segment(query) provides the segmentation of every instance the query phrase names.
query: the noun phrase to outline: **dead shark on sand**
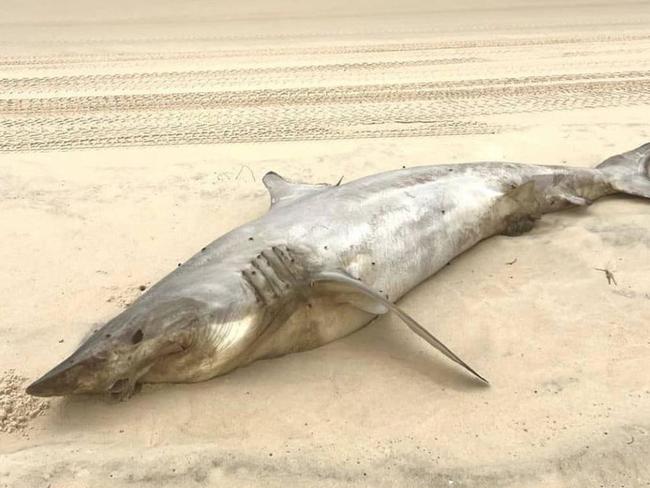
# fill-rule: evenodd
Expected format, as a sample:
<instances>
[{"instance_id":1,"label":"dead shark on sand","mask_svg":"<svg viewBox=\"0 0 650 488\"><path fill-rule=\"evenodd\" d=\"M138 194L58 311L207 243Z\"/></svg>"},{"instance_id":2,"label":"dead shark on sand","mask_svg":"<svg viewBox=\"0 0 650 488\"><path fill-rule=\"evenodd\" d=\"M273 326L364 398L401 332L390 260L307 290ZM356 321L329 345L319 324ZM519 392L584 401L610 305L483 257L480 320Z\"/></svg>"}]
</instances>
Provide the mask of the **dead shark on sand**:
<instances>
[{"instance_id":1,"label":"dead shark on sand","mask_svg":"<svg viewBox=\"0 0 650 488\"><path fill-rule=\"evenodd\" d=\"M517 235L529 230L542 214L589 203L598 198L619 192L650 198L650 142L634 150L609 158L594 169L487 162L417 167L376 174L341 185L291 183L271 171L263 180L271 195L271 207L267 214L220 237L156 284L129 307L96 331L69 357L26 389L30 395L45 396L107 392L120 399L128 398L140 383L195 382L210 379L257 360L318 347L363 327L377 315L392 311L415 333L481 381L487 381L393 302L480 241L496 234Z\"/></svg>"}]
</instances>

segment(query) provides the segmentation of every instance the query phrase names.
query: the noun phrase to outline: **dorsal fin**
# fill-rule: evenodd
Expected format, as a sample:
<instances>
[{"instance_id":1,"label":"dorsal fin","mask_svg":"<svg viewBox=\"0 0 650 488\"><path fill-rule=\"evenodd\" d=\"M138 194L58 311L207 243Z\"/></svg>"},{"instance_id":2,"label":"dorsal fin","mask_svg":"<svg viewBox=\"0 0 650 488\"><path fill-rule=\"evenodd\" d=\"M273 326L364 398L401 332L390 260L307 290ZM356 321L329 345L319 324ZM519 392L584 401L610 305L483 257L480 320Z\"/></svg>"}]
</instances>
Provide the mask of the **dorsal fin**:
<instances>
[{"instance_id":1,"label":"dorsal fin","mask_svg":"<svg viewBox=\"0 0 650 488\"><path fill-rule=\"evenodd\" d=\"M287 180L275 172L271 171L266 173L262 180L269 192L271 199L271 207L290 202L302 197L320 192L332 186L328 184L308 184L292 182Z\"/></svg>"}]
</instances>

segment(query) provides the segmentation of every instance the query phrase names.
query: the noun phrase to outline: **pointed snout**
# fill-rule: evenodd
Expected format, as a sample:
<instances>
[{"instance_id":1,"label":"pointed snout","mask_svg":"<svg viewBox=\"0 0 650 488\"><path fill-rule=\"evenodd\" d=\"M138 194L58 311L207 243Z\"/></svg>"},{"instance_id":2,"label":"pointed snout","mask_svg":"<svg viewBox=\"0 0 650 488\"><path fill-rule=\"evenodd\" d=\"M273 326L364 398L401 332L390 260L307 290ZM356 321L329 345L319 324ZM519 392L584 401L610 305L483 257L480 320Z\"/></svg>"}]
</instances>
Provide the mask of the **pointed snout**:
<instances>
[{"instance_id":1,"label":"pointed snout","mask_svg":"<svg viewBox=\"0 0 650 488\"><path fill-rule=\"evenodd\" d=\"M198 311L211 311L204 303L185 298L162 303L153 309L147 303L136 309L128 309L97 330L68 358L26 388L27 393L34 396L62 396L66 395L123 391L126 386L131 390L140 377L144 374L161 358L186 351L191 346L196 328L201 323Z\"/></svg>"},{"instance_id":2,"label":"pointed snout","mask_svg":"<svg viewBox=\"0 0 650 488\"><path fill-rule=\"evenodd\" d=\"M103 378L98 372L105 363L105 360L97 356L83 357L83 349L78 351L56 366L40 378L29 385L26 389L27 393L34 396L62 396L77 393L83 393L94 389L102 382Z\"/></svg>"},{"instance_id":3,"label":"pointed snout","mask_svg":"<svg viewBox=\"0 0 650 488\"><path fill-rule=\"evenodd\" d=\"M77 383L74 372L75 368L74 364L70 364L70 360L67 360L57 366L37 380L30 384L26 389L26 393L33 396L45 397L56 396L62 396L74 393L77 387Z\"/></svg>"},{"instance_id":4,"label":"pointed snout","mask_svg":"<svg viewBox=\"0 0 650 488\"><path fill-rule=\"evenodd\" d=\"M50 378L46 375L31 383L26 389L26 393L33 396L44 397L59 396L63 396L71 393L70 388L63 385L55 378Z\"/></svg>"}]
</instances>

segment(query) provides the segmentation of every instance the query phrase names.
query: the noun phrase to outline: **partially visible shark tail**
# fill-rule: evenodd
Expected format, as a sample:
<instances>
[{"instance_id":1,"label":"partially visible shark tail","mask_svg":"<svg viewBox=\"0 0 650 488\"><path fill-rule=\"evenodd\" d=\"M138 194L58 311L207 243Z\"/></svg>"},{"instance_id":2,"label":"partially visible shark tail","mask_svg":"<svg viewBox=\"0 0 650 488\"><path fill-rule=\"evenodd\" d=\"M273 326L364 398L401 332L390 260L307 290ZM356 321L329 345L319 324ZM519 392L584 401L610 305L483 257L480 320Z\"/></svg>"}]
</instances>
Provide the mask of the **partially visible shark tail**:
<instances>
[{"instance_id":1,"label":"partially visible shark tail","mask_svg":"<svg viewBox=\"0 0 650 488\"><path fill-rule=\"evenodd\" d=\"M609 158L596 167L606 175L606 176L613 189L620 192L643 197L650 198L650 143L647 143L635 149Z\"/></svg>"}]
</instances>

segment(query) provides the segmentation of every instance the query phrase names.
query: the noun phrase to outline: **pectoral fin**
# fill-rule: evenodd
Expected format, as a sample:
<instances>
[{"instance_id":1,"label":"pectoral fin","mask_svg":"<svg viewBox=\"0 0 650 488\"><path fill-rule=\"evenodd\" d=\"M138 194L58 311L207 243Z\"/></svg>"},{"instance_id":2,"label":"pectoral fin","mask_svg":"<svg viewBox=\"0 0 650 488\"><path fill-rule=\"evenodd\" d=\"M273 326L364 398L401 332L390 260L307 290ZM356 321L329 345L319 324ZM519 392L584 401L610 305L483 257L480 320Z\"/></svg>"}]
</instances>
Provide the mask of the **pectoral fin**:
<instances>
[{"instance_id":1,"label":"pectoral fin","mask_svg":"<svg viewBox=\"0 0 650 488\"><path fill-rule=\"evenodd\" d=\"M330 286L334 284L339 293L344 290L348 290L351 294L361 295L396 314L411 330L447 357L461 366L485 383L489 385L489 382L468 365L440 341L431 334L414 319L400 308L366 285L341 271L327 271L316 274L311 280L312 286L321 283ZM354 300L349 301L354 305Z\"/></svg>"},{"instance_id":2,"label":"pectoral fin","mask_svg":"<svg viewBox=\"0 0 650 488\"><path fill-rule=\"evenodd\" d=\"M347 303L359 309L374 315L381 315L386 314L389 310L385 305L373 298L361 294L357 292L352 293L348 290L347 292L341 292L335 297L335 301L339 303Z\"/></svg>"}]
</instances>

